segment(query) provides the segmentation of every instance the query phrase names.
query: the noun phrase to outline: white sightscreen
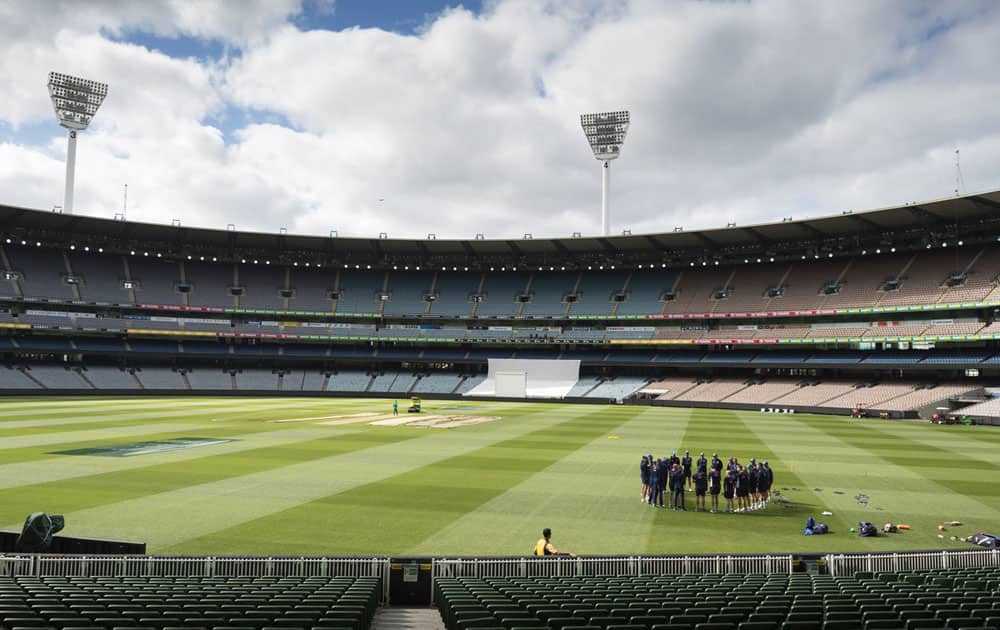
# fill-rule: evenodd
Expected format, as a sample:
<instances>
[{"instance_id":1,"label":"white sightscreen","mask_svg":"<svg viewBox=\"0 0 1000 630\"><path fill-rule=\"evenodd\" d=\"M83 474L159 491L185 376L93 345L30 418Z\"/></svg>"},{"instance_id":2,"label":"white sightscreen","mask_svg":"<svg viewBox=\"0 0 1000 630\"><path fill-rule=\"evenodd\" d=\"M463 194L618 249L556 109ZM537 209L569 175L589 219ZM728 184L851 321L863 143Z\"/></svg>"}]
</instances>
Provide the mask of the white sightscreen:
<instances>
[{"instance_id":1,"label":"white sightscreen","mask_svg":"<svg viewBox=\"0 0 1000 630\"><path fill-rule=\"evenodd\" d=\"M495 373L495 391L497 396L504 397L523 398L527 396L527 374L523 371L499 371Z\"/></svg>"},{"instance_id":2,"label":"white sightscreen","mask_svg":"<svg viewBox=\"0 0 1000 630\"><path fill-rule=\"evenodd\" d=\"M523 373L525 382L524 393L513 397L542 398L564 398L579 379L580 360L505 359L488 359L488 377L480 384L465 394L469 396L510 396L502 392L511 385L498 381L498 374L503 373Z\"/></svg>"}]
</instances>

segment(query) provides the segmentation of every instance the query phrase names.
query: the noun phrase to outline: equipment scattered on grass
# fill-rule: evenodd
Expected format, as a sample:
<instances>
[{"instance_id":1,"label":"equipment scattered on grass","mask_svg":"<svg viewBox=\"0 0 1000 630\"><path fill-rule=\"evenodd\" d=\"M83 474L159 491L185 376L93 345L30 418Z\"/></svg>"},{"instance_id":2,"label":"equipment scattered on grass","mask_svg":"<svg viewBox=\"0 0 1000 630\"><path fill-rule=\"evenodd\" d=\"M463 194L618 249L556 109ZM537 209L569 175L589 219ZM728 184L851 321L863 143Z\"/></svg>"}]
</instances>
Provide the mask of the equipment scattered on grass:
<instances>
[{"instance_id":1,"label":"equipment scattered on grass","mask_svg":"<svg viewBox=\"0 0 1000 630\"><path fill-rule=\"evenodd\" d=\"M898 530L898 526L888 521L883 527L883 533L896 533Z\"/></svg>"},{"instance_id":2,"label":"equipment scattered on grass","mask_svg":"<svg viewBox=\"0 0 1000 630\"><path fill-rule=\"evenodd\" d=\"M990 549L1000 549L1000 536L984 533L986 532L980 532L966 538L968 542Z\"/></svg>"},{"instance_id":3,"label":"equipment scattered on grass","mask_svg":"<svg viewBox=\"0 0 1000 630\"><path fill-rule=\"evenodd\" d=\"M803 535L820 535L827 534L829 531L828 527L824 522L817 523L813 517L807 517L806 525L803 531Z\"/></svg>"},{"instance_id":4,"label":"equipment scattered on grass","mask_svg":"<svg viewBox=\"0 0 1000 630\"><path fill-rule=\"evenodd\" d=\"M876 527L870 522L859 522L858 527L858 537L878 537L878 531Z\"/></svg>"}]
</instances>

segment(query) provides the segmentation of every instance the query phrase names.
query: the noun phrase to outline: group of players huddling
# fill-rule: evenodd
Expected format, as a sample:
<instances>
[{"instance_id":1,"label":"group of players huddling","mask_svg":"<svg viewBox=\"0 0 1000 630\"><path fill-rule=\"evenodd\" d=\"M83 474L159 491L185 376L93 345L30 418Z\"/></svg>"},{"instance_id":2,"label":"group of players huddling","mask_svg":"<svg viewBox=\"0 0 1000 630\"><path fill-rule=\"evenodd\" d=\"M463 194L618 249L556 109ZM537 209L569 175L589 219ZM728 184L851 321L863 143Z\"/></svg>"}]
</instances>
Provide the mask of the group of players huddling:
<instances>
[{"instance_id":1,"label":"group of players huddling","mask_svg":"<svg viewBox=\"0 0 1000 630\"><path fill-rule=\"evenodd\" d=\"M723 464L717 453L713 453L711 463L707 460L703 451L695 462L686 449L683 457L678 457L675 450L669 458L655 459L650 455L643 455L640 467L642 485L641 500L653 507L664 508L664 493L669 491L671 509L686 511L685 493L694 489L697 511L706 511L705 498L708 494L711 498L711 513L719 512L719 495L722 494L726 502L725 513L745 512L765 506L769 498L773 480L773 472L766 460L759 463L752 456L747 465L741 465L736 457L730 457L728 464Z\"/></svg>"}]
</instances>

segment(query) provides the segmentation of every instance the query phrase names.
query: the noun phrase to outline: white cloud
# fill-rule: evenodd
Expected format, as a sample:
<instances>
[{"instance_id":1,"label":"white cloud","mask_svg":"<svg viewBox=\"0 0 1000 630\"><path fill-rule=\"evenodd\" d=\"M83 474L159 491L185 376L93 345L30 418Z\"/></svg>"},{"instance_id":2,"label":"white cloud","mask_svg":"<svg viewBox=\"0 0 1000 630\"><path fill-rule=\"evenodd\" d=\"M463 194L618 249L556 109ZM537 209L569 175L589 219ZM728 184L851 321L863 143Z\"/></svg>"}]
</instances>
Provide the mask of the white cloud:
<instances>
[{"instance_id":1,"label":"white cloud","mask_svg":"<svg viewBox=\"0 0 1000 630\"><path fill-rule=\"evenodd\" d=\"M244 3L52 3L49 18L31 3L0 4L0 85L11 96L0 103L0 120L14 127L50 120L44 73L56 69L109 79L113 89L92 130L81 136L77 202L78 211L110 216L120 204L121 184L129 182L132 218L203 225L324 233L462 236L565 235L598 230L600 173L578 126L579 113L628 107L634 120L621 159L612 166L614 229L652 232L805 216L948 195L954 186L954 147L961 146L965 180L971 190L1000 187L993 165L1000 156L1000 124L994 105L1000 98L994 62L1000 55L1000 9L990 2L947 3L663 3L656 0L505 1L477 16L460 8L444 12L413 36L371 29L303 31L287 22L301 7L267 2L249 11ZM50 142L0 145L0 182L7 202L47 208L61 199L63 139L55 127ZM101 31L124 34L137 30L222 40L242 48L242 55L223 60L176 59L101 35ZM83 15L69 19L71 7L83 7ZM255 120L289 121L293 128Z\"/></svg>"}]
</instances>

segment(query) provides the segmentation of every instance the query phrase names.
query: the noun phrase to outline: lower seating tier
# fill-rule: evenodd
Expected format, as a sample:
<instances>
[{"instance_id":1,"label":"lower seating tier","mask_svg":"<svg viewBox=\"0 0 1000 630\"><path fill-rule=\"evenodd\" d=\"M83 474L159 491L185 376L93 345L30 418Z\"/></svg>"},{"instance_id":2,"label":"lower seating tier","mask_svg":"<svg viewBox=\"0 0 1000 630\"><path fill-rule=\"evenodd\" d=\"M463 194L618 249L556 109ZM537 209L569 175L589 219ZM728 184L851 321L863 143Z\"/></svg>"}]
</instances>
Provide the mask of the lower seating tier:
<instances>
[{"instance_id":1,"label":"lower seating tier","mask_svg":"<svg viewBox=\"0 0 1000 630\"><path fill-rule=\"evenodd\" d=\"M0 627L41 629L96 628L203 628L207 630L218 628L257 630L270 627L286 630L321 628L344 630L365 630L370 627L379 602L381 581L377 578L331 577L19 577L0 579Z\"/></svg>"},{"instance_id":2,"label":"lower seating tier","mask_svg":"<svg viewBox=\"0 0 1000 630\"><path fill-rule=\"evenodd\" d=\"M696 575L621 577L438 578L435 583L435 599L448 630L538 628L597 630L761 630L769 629L808 630L816 628L829 630L936 628L1000 628L1000 603L995 596L1000 585L1000 567L947 572L899 573L840 577L805 575Z\"/></svg>"}]
</instances>

